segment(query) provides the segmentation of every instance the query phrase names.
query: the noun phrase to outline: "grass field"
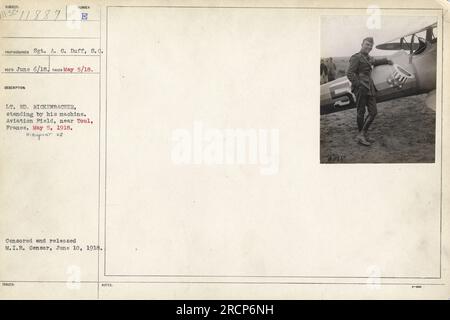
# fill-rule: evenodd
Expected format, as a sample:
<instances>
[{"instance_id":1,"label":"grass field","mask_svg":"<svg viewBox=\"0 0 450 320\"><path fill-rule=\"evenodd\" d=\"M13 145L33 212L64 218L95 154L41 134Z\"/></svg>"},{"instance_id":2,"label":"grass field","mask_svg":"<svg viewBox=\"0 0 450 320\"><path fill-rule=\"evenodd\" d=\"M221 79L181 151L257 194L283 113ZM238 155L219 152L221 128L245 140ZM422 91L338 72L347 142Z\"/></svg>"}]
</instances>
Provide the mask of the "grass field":
<instances>
[{"instance_id":1,"label":"grass field","mask_svg":"<svg viewBox=\"0 0 450 320\"><path fill-rule=\"evenodd\" d=\"M431 163L435 161L435 133L436 113L426 107L425 102L426 94L396 99L377 104L378 108L378 114L369 131L369 135L377 141L369 147L360 145L356 142L355 138L358 133L356 123L356 109L351 109L331 114L320 116L320 127L321 131L320 144L320 155L321 163Z\"/></svg>"}]
</instances>

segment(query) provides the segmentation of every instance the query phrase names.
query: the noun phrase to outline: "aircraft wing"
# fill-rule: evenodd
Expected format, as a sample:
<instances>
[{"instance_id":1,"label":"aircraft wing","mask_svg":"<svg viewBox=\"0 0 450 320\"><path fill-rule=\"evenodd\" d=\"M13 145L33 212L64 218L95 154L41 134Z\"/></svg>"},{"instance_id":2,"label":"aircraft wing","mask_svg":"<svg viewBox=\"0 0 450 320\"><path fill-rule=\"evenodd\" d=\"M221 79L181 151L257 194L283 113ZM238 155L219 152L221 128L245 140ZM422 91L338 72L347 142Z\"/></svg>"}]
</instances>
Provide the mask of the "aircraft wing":
<instances>
[{"instance_id":1,"label":"aircraft wing","mask_svg":"<svg viewBox=\"0 0 450 320\"><path fill-rule=\"evenodd\" d=\"M386 50L397 50L404 49L407 47L402 48L399 43L394 43L395 40L398 40L403 37L407 37L411 35L419 33L426 30L430 28L433 28L437 26L437 22L422 28L406 34L398 36L389 41L387 41L383 43L376 46L377 49Z\"/></svg>"}]
</instances>

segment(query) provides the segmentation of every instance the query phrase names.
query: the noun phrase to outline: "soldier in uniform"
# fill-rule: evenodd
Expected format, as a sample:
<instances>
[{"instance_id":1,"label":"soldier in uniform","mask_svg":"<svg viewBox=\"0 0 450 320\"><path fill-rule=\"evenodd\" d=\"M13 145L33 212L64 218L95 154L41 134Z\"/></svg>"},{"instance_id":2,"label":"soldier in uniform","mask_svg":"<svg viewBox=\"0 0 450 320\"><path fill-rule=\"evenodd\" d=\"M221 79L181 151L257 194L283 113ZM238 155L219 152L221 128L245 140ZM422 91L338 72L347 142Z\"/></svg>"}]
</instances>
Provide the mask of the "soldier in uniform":
<instances>
[{"instance_id":1,"label":"soldier in uniform","mask_svg":"<svg viewBox=\"0 0 450 320\"><path fill-rule=\"evenodd\" d=\"M347 72L347 76L351 83L351 89L356 98L357 116L357 122L359 133L356 140L361 144L369 147L374 140L367 136L367 132L371 124L377 115L376 96L376 90L371 77L371 71L374 66L386 64L392 64L392 61L385 58L381 59L375 59L368 54L372 50L374 41L372 37L364 38L361 46L361 50L350 58L350 63ZM367 107L368 115L365 119L366 108Z\"/></svg>"},{"instance_id":2,"label":"soldier in uniform","mask_svg":"<svg viewBox=\"0 0 450 320\"><path fill-rule=\"evenodd\" d=\"M324 84L324 83L328 82L328 69L325 63L325 60L323 59L321 59L320 68L320 84Z\"/></svg>"},{"instance_id":3,"label":"soldier in uniform","mask_svg":"<svg viewBox=\"0 0 450 320\"><path fill-rule=\"evenodd\" d=\"M331 56L327 61L328 73L328 81L332 81L336 79L336 66Z\"/></svg>"}]
</instances>

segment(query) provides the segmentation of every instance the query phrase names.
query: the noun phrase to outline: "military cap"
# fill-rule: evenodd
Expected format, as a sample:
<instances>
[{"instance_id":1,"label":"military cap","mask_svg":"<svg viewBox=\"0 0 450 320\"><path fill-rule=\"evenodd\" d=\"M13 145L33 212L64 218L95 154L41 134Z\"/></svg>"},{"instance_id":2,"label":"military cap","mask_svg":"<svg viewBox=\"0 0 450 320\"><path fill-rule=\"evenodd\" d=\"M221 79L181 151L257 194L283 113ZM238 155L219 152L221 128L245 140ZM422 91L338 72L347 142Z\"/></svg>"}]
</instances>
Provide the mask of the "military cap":
<instances>
[{"instance_id":1,"label":"military cap","mask_svg":"<svg viewBox=\"0 0 450 320\"><path fill-rule=\"evenodd\" d=\"M363 39L362 43L364 43L364 41L365 41L369 42L373 44L374 42L374 41L373 37L367 37Z\"/></svg>"}]
</instances>

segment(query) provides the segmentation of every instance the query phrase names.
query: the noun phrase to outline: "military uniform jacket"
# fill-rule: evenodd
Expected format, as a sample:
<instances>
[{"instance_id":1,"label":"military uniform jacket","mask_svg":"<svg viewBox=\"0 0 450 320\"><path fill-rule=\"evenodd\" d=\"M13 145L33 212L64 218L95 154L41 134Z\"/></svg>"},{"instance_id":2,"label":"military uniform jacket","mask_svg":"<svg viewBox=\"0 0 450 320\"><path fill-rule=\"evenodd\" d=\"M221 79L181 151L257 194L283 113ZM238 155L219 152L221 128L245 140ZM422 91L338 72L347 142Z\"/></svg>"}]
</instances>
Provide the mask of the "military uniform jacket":
<instances>
[{"instance_id":1,"label":"military uniform jacket","mask_svg":"<svg viewBox=\"0 0 450 320\"><path fill-rule=\"evenodd\" d=\"M349 67L347 72L347 76L350 81L352 85L351 87L352 93L360 89L365 88L368 95L375 95L376 91L371 75L372 70L372 66L388 64L388 59L385 58L381 59L376 59L360 52L359 52L351 56L350 61Z\"/></svg>"}]
</instances>

